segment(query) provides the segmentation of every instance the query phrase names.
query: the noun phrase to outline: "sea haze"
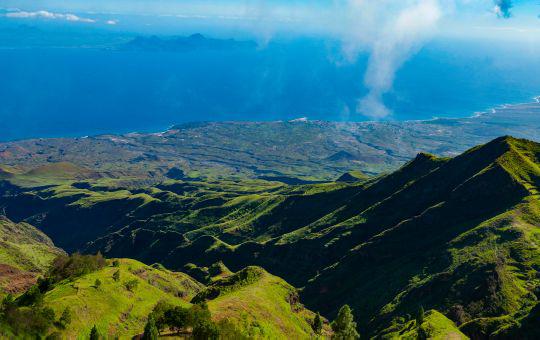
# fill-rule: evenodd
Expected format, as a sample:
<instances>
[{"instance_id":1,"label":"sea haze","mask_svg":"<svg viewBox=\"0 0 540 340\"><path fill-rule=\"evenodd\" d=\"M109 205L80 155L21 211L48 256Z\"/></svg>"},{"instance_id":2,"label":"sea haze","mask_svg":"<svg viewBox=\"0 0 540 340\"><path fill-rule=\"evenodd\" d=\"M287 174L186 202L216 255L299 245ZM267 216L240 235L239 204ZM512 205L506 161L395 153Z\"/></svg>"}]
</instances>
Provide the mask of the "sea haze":
<instances>
[{"instance_id":1,"label":"sea haze","mask_svg":"<svg viewBox=\"0 0 540 340\"><path fill-rule=\"evenodd\" d=\"M255 46L238 44L228 48L147 49L124 48L133 36L107 37L97 42L57 43L40 46L10 41L3 35L0 60L0 141L36 137L71 136L162 130L173 124L191 121L252 120L286 120L301 117L334 121L360 121L368 119L355 112L356 102L367 92L362 84L368 56L360 55L355 63L349 63L341 56L339 43L318 39L277 40ZM430 42L397 72L393 90L385 98L385 102L394 114L388 119L397 120L429 119L433 117L465 117L501 104L526 102L540 94L540 78L534 70L540 69L540 59L537 53L520 44L503 45L485 41L465 42L447 39Z\"/></svg>"}]
</instances>

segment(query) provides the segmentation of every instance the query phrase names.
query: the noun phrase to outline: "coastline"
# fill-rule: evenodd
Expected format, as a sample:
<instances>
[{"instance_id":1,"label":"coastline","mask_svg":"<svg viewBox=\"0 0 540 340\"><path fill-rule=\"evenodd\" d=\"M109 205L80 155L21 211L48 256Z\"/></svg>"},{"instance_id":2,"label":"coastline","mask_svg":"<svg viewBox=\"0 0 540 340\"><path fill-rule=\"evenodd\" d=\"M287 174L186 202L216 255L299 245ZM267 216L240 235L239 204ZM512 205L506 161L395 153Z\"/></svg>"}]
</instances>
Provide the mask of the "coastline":
<instances>
[{"instance_id":1,"label":"coastline","mask_svg":"<svg viewBox=\"0 0 540 340\"><path fill-rule=\"evenodd\" d=\"M389 123L398 124L435 122L441 120L457 121L467 119L474 119L485 118L496 113L500 110L518 106L540 104L540 96L533 96L529 102L510 103L501 104L482 111L474 111L471 116L455 117L434 117L427 119L387 120L346 121L324 120L311 120L305 117L287 120L278 120L277 122L310 123L311 122L337 123L344 124L380 124ZM116 136L143 135L148 135L161 136L180 124L188 124L200 121L188 121L183 123L168 124L162 127L156 127L138 131L120 132L111 132L111 131L100 133L86 133L79 135L59 135L10 139L4 141L0 140L0 144L12 143L29 140L62 139L80 139L95 138L103 136ZM256 123L265 123L276 122L271 120L265 121L229 120L221 120L211 121L205 120L205 122L226 123L231 123L240 122L245 123L249 122Z\"/></svg>"}]
</instances>

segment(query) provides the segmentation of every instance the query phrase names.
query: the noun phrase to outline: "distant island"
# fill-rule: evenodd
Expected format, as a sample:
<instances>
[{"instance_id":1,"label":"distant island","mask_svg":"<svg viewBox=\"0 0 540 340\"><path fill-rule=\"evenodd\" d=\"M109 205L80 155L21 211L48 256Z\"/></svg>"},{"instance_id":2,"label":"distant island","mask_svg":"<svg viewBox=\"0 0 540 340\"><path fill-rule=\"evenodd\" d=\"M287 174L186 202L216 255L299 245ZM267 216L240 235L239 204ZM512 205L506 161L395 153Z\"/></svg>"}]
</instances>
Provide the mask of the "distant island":
<instances>
[{"instance_id":1,"label":"distant island","mask_svg":"<svg viewBox=\"0 0 540 340\"><path fill-rule=\"evenodd\" d=\"M160 51L181 52L195 50L217 50L240 49L254 49L257 47L257 43L253 41L238 41L234 39L224 39L210 38L198 33L186 37L182 36L170 37L164 38L156 36L151 36L147 37L143 36L137 36L132 40L120 46L120 50L147 51Z\"/></svg>"}]
</instances>

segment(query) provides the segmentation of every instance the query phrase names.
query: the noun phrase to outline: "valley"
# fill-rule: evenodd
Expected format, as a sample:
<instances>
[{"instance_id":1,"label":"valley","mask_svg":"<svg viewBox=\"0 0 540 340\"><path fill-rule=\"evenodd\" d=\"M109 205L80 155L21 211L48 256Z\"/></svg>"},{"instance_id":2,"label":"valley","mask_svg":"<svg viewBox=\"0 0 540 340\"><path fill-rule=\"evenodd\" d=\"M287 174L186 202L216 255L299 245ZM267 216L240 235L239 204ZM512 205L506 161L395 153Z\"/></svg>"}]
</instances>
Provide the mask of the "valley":
<instances>
[{"instance_id":1,"label":"valley","mask_svg":"<svg viewBox=\"0 0 540 340\"><path fill-rule=\"evenodd\" d=\"M55 153L59 140L35 140L3 144L5 165L0 186L0 209L9 223L35 226L51 238L56 246L69 253L102 254L108 259L120 258L123 276L147 279L151 272L167 281L169 276L182 277L186 285L180 299L163 297L183 307L206 300L214 322L230 319L240 333L276 338L295 333L299 339L312 337L314 312L333 321L343 305L351 305L361 337L449 336L478 339L495 338L534 337L538 292L538 227L540 223L540 144L522 138L500 137L450 157L468 142L438 156L422 152L393 171L378 174L349 162L348 152L333 151L350 176L337 176L339 167L325 168L324 164L308 170L327 174L322 177L291 176L294 172L279 171L279 176L313 179L313 183L288 184L240 171L229 177L230 168L200 170L195 177L186 168L159 160L149 160L144 171L125 160L133 156L131 148L142 148L140 140L178 138L177 134L194 134L201 129L225 129L226 124L212 123L172 129L161 136L125 136L124 148L131 156L107 151L107 157L117 156L116 168L102 160L89 164L94 151L75 153L77 145L111 146L97 137L65 143L63 164L47 158ZM133 335L142 332L146 318L156 300L145 300L145 309L131 313L133 327L122 330L109 328L121 315L116 312L97 326L101 333ZM112 269L102 269L76 279L84 289L99 277L109 294L118 289L110 279ZM272 124L304 132L323 123L290 122ZM534 123L523 129L499 118L502 129L534 134ZM46 292L44 301L62 291L73 284L67 281ZM80 320L70 332L89 332L93 322ZM463 135L472 140L474 128L465 124ZM30 152L26 161L22 152L12 152L20 147ZM50 303L58 316L63 307ZM322 335L332 334L328 322ZM265 299L281 304L270 308ZM418 322L419 308L427 312ZM237 136L249 136L251 127ZM258 168L271 164L260 160ZM322 179L333 174L335 181ZM146 289L148 281L137 286Z\"/></svg>"}]
</instances>

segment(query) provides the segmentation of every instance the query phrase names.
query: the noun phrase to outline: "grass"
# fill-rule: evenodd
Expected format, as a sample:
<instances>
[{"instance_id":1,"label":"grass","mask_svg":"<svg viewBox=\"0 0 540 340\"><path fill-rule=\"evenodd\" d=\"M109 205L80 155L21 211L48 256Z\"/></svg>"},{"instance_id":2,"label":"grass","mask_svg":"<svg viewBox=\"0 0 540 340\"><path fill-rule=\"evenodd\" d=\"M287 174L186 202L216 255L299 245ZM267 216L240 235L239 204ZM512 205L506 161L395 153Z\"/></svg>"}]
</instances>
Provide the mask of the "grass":
<instances>
[{"instance_id":1,"label":"grass","mask_svg":"<svg viewBox=\"0 0 540 340\"><path fill-rule=\"evenodd\" d=\"M63 253L60 249L56 248L48 237L36 228L26 223L22 223L16 224L4 217L0 216L0 263L9 265L22 270L35 272L37 273L45 271L56 256Z\"/></svg>"},{"instance_id":2,"label":"grass","mask_svg":"<svg viewBox=\"0 0 540 340\"><path fill-rule=\"evenodd\" d=\"M119 259L119 267L108 266L98 271L84 276L72 281L63 281L45 295L44 304L51 307L57 316L61 315L64 309L69 307L72 313L72 322L62 334L63 337L84 339L88 337L94 324L102 335L109 337L129 337L142 333L147 317L158 301L163 300L174 305L189 306L189 300L201 288L200 284L184 274L170 272L166 270L153 268L134 260ZM132 292L126 289L125 283L132 280L139 282ZM120 270L120 281L114 281L112 277L116 270ZM95 283L98 278L102 284L96 288Z\"/></svg>"},{"instance_id":3,"label":"grass","mask_svg":"<svg viewBox=\"0 0 540 340\"><path fill-rule=\"evenodd\" d=\"M385 330L381 336L382 339L415 339L424 338L436 340L449 340L470 339L466 335L461 332L455 323L436 310L430 310L425 313L424 321L421 326L421 330L419 333L419 327L414 320L408 322L395 324Z\"/></svg>"},{"instance_id":4,"label":"grass","mask_svg":"<svg viewBox=\"0 0 540 340\"><path fill-rule=\"evenodd\" d=\"M204 280L220 290L210 304L223 303L215 310L218 315L232 308L236 322L248 331L277 337L285 329L300 333L305 324L292 316L278 304L288 294L263 279L227 288L218 286L227 283L231 276L227 270L223 278L209 276L208 266L220 260L235 272L249 265L260 266L302 288L303 299L310 308L331 318L344 303L351 304L358 316L359 329L368 336L375 335L397 319L403 318L402 324L408 323L419 304L449 316L456 305L464 310L462 322L481 331L497 332L498 318L523 319L536 304L540 284L537 273L540 266L540 206L538 194L540 148L538 144L507 137L498 139L450 159L421 154L394 173L354 184L333 182L310 185L288 186L256 180L169 181L150 187L121 187L99 180L85 186L69 183L7 195L0 202L13 215L33 221L73 249L85 247L91 253L101 249L109 256L132 256L150 263L157 261L175 269L193 261ZM274 308L279 319L274 319L265 303ZM296 321L283 321L286 315Z\"/></svg>"},{"instance_id":5,"label":"grass","mask_svg":"<svg viewBox=\"0 0 540 340\"><path fill-rule=\"evenodd\" d=\"M226 319L230 321L245 334L252 338L279 339L308 339L314 337L310 324L314 317L314 313L306 309L299 303L296 290L282 279L272 275L260 268L249 267L234 275L248 271L252 273L249 280L244 280L241 284L229 285L217 298L210 300L208 304L213 316L216 321ZM217 281L212 286L223 285L223 282ZM232 277L225 279L230 282Z\"/></svg>"}]
</instances>

